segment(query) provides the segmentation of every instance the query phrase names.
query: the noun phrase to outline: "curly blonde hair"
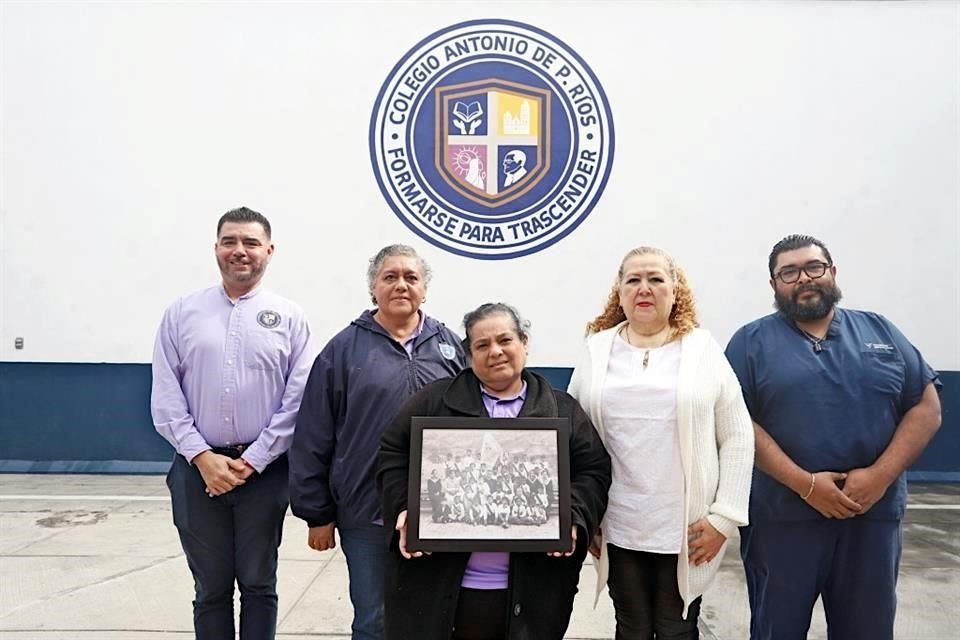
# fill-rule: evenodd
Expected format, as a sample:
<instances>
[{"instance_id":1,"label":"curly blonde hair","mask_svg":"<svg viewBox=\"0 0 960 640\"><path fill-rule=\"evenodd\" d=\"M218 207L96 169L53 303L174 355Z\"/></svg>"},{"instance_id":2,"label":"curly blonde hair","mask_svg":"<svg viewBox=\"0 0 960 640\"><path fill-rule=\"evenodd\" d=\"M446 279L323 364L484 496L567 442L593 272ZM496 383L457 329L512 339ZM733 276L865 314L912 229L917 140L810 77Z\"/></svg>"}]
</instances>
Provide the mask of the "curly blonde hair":
<instances>
[{"instance_id":1,"label":"curly blonde hair","mask_svg":"<svg viewBox=\"0 0 960 640\"><path fill-rule=\"evenodd\" d=\"M626 261L635 256L648 255L657 255L663 257L667 264L669 273L674 287L675 301L668 320L672 329L670 340L678 339L689 333L699 325L693 293L684 272L675 262L671 256L661 249L653 247L641 246L629 251L621 261L617 276L604 308L600 315L587 324L586 333L590 335L614 327L627 319L620 305L620 286Z\"/></svg>"}]
</instances>

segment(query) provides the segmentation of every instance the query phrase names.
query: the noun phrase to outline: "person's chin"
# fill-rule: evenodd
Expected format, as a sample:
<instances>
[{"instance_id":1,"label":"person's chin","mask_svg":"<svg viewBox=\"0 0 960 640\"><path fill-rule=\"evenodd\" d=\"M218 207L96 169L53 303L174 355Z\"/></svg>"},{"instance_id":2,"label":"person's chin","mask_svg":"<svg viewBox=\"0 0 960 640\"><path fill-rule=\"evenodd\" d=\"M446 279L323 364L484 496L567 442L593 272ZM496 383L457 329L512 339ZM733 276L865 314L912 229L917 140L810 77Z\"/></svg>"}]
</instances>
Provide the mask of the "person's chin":
<instances>
[{"instance_id":1,"label":"person's chin","mask_svg":"<svg viewBox=\"0 0 960 640\"><path fill-rule=\"evenodd\" d=\"M253 273L249 271L242 272L230 271L228 279L236 283L241 284L245 284L253 279Z\"/></svg>"},{"instance_id":2,"label":"person's chin","mask_svg":"<svg viewBox=\"0 0 960 640\"><path fill-rule=\"evenodd\" d=\"M388 306L391 311L396 314L411 314L417 309L409 300L393 300Z\"/></svg>"}]
</instances>

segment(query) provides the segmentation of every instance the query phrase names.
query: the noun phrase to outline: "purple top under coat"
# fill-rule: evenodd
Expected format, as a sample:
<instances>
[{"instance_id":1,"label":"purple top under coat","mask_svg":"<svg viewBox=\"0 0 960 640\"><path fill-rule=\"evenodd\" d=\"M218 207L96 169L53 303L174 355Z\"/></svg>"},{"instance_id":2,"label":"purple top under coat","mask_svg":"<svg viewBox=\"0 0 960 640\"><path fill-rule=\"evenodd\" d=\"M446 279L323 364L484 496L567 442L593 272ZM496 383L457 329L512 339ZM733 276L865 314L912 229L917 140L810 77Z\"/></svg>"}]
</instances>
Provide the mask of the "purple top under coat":
<instances>
[{"instance_id":1,"label":"purple top under coat","mask_svg":"<svg viewBox=\"0 0 960 640\"><path fill-rule=\"evenodd\" d=\"M509 566L509 552L472 552L461 585L467 588L488 590L508 588ZM527 388L525 382L518 395L508 398L499 398L493 395L481 386L481 396L488 414L493 418L514 418L518 416L526 397Z\"/></svg>"}]
</instances>

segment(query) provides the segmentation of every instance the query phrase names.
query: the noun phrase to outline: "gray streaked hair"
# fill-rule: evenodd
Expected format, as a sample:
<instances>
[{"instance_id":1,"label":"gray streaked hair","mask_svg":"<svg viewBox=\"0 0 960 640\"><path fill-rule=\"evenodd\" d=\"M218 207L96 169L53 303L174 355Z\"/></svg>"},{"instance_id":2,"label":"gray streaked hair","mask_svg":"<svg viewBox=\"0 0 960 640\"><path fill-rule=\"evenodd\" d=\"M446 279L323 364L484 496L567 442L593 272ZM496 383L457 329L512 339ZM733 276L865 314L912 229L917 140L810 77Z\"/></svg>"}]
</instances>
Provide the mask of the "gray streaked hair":
<instances>
[{"instance_id":1,"label":"gray streaked hair","mask_svg":"<svg viewBox=\"0 0 960 640\"><path fill-rule=\"evenodd\" d=\"M419 255L415 249L407 245L401 244L392 244L384 247L377 252L369 261L367 272L367 282L372 301L375 305L377 300L373 296L373 291L377 276L382 268L384 263L388 258L396 256L404 256L413 258L417 260L419 270L425 286L428 286L432 277L432 270L426 261Z\"/></svg>"}]
</instances>

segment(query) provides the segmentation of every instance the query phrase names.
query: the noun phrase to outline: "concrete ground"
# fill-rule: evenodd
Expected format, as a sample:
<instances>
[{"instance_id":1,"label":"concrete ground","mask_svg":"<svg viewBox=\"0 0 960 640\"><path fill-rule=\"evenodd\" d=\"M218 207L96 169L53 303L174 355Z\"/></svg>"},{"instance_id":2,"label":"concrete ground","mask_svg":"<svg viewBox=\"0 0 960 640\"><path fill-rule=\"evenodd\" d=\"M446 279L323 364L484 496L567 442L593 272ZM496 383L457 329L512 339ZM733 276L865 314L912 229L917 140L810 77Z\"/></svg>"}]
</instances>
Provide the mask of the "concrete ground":
<instances>
[{"instance_id":1,"label":"concrete ground","mask_svg":"<svg viewBox=\"0 0 960 640\"><path fill-rule=\"evenodd\" d=\"M170 516L167 491L162 476L0 475L0 638L12 640L168 640L192 638L191 613L192 583ZM899 584L897 640L960 638L960 485L913 485L905 530L905 546ZM278 639L348 639L351 615L344 558L339 550L320 554L307 549L305 524L288 514L280 557L280 618ZM735 545L730 545L719 576L705 597L700 623L704 640L741 640L748 637L749 615L743 577ZM614 623L609 597L603 595L596 610L592 607L594 569L586 565L567 638L583 640L613 639ZM826 638L822 610L817 608L808 638Z\"/></svg>"}]
</instances>

